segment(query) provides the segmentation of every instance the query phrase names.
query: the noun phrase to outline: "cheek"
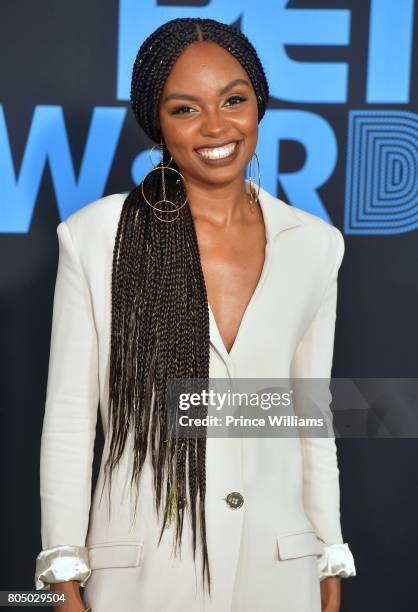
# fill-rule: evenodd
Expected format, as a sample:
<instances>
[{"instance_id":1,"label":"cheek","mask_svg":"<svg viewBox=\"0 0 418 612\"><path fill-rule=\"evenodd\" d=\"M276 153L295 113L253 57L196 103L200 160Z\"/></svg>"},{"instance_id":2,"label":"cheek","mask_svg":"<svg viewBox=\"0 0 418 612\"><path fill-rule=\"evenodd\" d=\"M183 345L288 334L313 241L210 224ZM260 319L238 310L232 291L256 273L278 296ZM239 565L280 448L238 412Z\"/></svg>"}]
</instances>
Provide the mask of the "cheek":
<instances>
[{"instance_id":1,"label":"cheek","mask_svg":"<svg viewBox=\"0 0 418 612\"><path fill-rule=\"evenodd\" d=\"M192 126L186 122L171 120L168 118L162 119L162 130L164 134L165 140L171 147L179 150L188 148L194 130Z\"/></svg>"},{"instance_id":2,"label":"cheek","mask_svg":"<svg viewBox=\"0 0 418 612\"><path fill-rule=\"evenodd\" d=\"M258 113L257 108L252 108L247 111L249 112L241 113L236 115L236 126L248 139L257 138L258 130Z\"/></svg>"},{"instance_id":3,"label":"cheek","mask_svg":"<svg viewBox=\"0 0 418 612\"><path fill-rule=\"evenodd\" d=\"M190 124L187 125L186 122L176 121L171 122L169 119L162 127L164 138L169 150L170 154L180 168L184 171L190 166L191 160L190 150L195 146L196 137Z\"/></svg>"},{"instance_id":4,"label":"cheek","mask_svg":"<svg viewBox=\"0 0 418 612\"><path fill-rule=\"evenodd\" d=\"M248 137L257 138L258 134L258 120L253 118L255 117L251 117L247 124L247 134L250 136Z\"/></svg>"},{"instance_id":5,"label":"cheek","mask_svg":"<svg viewBox=\"0 0 418 612\"><path fill-rule=\"evenodd\" d=\"M179 149L189 149L196 141L195 130L190 126L192 125L183 124L183 126L176 125L176 126L172 131L172 141L174 146Z\"/></svg>"}]
</instances>

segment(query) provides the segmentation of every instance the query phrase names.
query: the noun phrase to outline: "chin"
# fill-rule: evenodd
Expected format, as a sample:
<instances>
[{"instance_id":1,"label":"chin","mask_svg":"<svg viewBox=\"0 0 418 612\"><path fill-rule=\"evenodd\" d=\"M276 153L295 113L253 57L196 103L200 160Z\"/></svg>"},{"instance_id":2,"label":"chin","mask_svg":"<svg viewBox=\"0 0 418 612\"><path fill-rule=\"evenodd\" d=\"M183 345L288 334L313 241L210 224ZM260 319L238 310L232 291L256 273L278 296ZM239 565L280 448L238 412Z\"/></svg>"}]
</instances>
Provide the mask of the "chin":
<instances>
[{"instance_id":1,"label":"chin","mask_svg":"<svg viewBox=\"0 0 418 612\"><path fill-rule=\"evenodd\" d=\"M222 185L234 182L243 175L244 168L233 171L233 172L229 169L220 168L215 170L209 171L203 174L200 174L200 178L201 182L205 182L212 185Z\"/></svg>"}]
</instances>

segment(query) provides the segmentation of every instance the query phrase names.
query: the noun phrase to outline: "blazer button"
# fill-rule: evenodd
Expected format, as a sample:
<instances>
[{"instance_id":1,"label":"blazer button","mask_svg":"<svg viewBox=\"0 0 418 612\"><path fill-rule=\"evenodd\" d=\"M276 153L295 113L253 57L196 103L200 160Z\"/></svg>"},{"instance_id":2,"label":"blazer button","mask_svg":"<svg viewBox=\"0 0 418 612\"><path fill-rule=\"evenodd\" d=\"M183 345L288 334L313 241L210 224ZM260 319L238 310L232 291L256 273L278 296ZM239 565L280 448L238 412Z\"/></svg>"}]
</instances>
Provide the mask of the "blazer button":
<instances>
[{"instance_id":1,"label":"blazer button","mask_svg":"<svg viewBox=\"0 0 418 612\"><path fill-rule=\"evenodd\" d=\"M226 501L230 507L235 509L239 508L243 505L244 501L243 495L238 492L232 492L227 495L226 500Z\"/></svg>"}]
</instances>

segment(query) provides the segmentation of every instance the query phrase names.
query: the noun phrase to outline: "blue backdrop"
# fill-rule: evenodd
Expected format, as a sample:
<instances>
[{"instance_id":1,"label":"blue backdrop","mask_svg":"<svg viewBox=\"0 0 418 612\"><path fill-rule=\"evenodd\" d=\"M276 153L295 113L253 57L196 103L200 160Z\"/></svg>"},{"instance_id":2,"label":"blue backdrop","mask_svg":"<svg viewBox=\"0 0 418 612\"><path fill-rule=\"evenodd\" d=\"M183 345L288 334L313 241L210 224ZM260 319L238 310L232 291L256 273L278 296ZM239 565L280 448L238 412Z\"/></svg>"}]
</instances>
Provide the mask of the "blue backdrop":
<instances>
[{"instance_id":1,"label":"blue backdrop","mask_svg":"<svg viewBox=\"0 0 418 612\"><path fill-rule=\"evenodd\" d=\"M49 0L1 0L0 11L0 328L2 344L1 391L2 442L1 447L2 482L8 502L0 509L9 562L0 575L0 589L33 588L34 558L40 549L38 460L46 384L53 294L57 260L56 225L76 209L106 194L128 192L150 168L148 152L152 144L137 128L128 101L132 64L140 43L161 23L178 16L209 17L237 25L251 39L261 56L271 88L270 106L261 124L258 148L262 185L273 194L338 226L345 235L346 254L341 268L333 375L352 377L418 377L418 276L415 263L418 259L418 228L417 12L414 0L99 0L60 2ZM412 440L337 440L341 472L343 531L356 559L358 577L343 583L345 612L411 610L418 600L414 587L417 552L410 542L418 542L417 441Z\"/></svg>"}]
</instances>

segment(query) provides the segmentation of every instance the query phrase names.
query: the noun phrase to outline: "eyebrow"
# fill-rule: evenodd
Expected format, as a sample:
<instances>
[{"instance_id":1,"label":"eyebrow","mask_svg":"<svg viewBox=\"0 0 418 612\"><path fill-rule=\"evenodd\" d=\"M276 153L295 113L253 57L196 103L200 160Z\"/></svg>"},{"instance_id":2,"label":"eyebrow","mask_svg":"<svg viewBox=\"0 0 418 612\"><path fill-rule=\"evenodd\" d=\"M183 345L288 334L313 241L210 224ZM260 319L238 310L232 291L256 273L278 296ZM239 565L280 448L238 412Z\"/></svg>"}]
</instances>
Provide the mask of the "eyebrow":
<instances>
[{"instance_id":1,"label":"eyebrow","mask_svg":"<svg viewBox=\"0 0 418 612\"><path fill-rule=\"evenodd\" d=\"M239 78L235 79L222 88L218 93L219 97L224 94L234 87L238 85L244 85L250 87L250 83L245 79ZM173 93L163 98L163 103L173 99L184 99L192 101L199 101L199 98L186 93Z\"/></svg>"}]
</instances>

